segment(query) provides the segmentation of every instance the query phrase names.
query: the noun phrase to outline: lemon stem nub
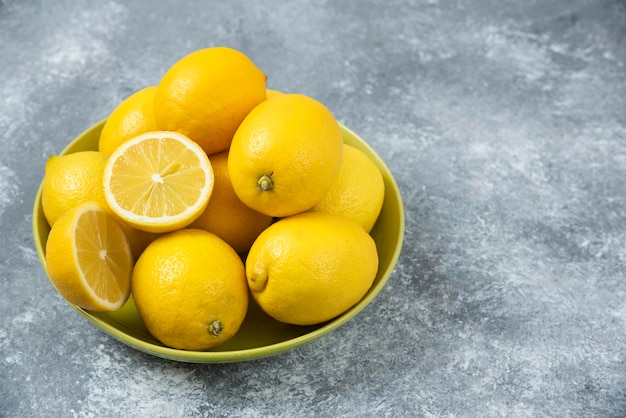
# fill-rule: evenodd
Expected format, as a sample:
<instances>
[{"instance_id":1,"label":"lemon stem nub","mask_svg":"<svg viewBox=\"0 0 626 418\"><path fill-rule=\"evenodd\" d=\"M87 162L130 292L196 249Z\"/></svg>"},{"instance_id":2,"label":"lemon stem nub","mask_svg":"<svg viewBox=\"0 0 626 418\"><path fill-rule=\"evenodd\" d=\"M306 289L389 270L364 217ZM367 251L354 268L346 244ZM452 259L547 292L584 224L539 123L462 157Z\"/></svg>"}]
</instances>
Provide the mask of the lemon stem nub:
<instances>
[{"instance_id":1,"label":"lemon stem nub","mask_svg":"<svg viewBox=\"0 0 626 418\"><path fill-rule=\"evenodd\" d=\"M219 336L223 330L223 326L221 322L218 320L214 320L216 321L211 322L207 327L208 332L212 335L215 336Z\"/></svg>"},{"instance_id":2,"label":"lemon stem nub","mask_svg":"<svg viewBox=\"0 0 626 418\"><path fill-rule=\"evenodd\" d=\"M257 185L261 191L268 191L272 189L273 187L273 181L271 177L271 173L270 175L263 174L257 181Z\"/></svg>"}]
</instances>

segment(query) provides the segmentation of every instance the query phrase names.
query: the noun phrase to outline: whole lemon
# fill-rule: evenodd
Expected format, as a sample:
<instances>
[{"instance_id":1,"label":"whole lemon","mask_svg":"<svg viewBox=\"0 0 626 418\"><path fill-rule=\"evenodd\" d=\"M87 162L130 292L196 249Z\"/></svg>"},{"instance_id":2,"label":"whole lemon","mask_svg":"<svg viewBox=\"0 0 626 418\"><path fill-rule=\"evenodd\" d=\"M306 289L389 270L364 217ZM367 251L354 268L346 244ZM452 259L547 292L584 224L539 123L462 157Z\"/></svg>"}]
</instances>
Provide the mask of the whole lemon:
<instances>
[{"instance_id":1,"label":"whole lemon","mask_svg":"<svg viewBox=\"0 0 626 418\"><path fill-rule=\"evenodd\" d=\"M269 216L280 217L292 215L309 209L328 192L340 169L343 147L343 139L337 122L331 112L321 103L307 96L299 94L279 94L260 104L252 110L237 129L229 151L228 170L235 192L246 205Z\"/></svg>"},{"instance_id":2,"label":"whole lemon","mask_svg":"<svg viewBox=\"0 0 626 418\"><path fill-rule=\"evenodd\" d=\"M281 219L265 230L252 245L246 260L246 276L251 293L258 304L267 314L280 321L298 325L311 325L329 320L345 312L359 301L371 286L378 270L378 258L376 246L372 238L357 223L338 216L308 212Z\"/></svg>"},{"instance_id":3,"label":"whole lemon","mask_svg":"<svg viewBox=\"0 0 626 418\"><path fill-rule=\"evenodd\" d=\"M248 303L248 294L243 263L235 251L225 242L215 235L206 231L194 229L183 229L162 235L149 244L137 261L132 275L132 293L138 311L150 333L165 345L173 348L189 350L204 350L220 345L236 334L246 315Z\"/></svg>"},{"instance_id":4,"label":"whole lemon","mask_svg":"<svg viewBox=\"0 0 626 418\"><path fill-rule=\"evenodd\" d=\"M228 151L223 151L209 157L214 173L214 183L212 195L205 210L189 227L194 228L199 228L216 234L230 245L239 253L246 253L258 235L273 222L273 218L258 212L245 205L237 196L234 191L228 175L227 165Z\"/></svg>"},{"instance_id":5,"label":"whole lemon","mask_svg":"<svg viewBox=\"0 0 626 418\"><path fill-rule=\"evenodd\" d=\"M135 261L141 254L148 245L150 243L159 236L159 234L136 229L132 227L119 218L120 217L114 216L124 231L125 233L133 255ZM106 208L108 212L111 209Z\"/></svg>"},{"instance_id":6,"label":"whole lemon","mask_svg":"<svg viewBox=\"0 0 626 418\"><path fill-rule=\"evenodd\" d=\"M227 149L238 126L249 112L258 104L266 99L266 75L244 54L228 47L213 47L199 50L185 56L170 67L158 84L155 100L155 115L157 124L164 130L177 131L187 136L198 143L208 155L222 151Z\"/></svg>"},{"instance_id":7,"label":"whole lemon","mask_svg":"<svg viewBox=\"0 0 626 418\"><path fill-rule=\"evenodd\" d=\"M348 144L344 144L343 158L341 167L337 177L326 196L315 204L311 211L340 215L359 223L366 232L370 232L379 216L383 203L385 191L384 181L381 172L373 161L369 159L364 152Z\"/></svg>"},{"instance_id":8,"label":"whole lemon","mask_svg":"<svg viewBox=\"0 0 626 418\"><path fill-rule=\"evenodd\" d=\"M155 120L154 111L154 102L156 90L156 86L150 86L136 92L121 102L112 112L107 119L100 134L99 140L98 151L110 156L117 147L127 140L146 132L159 130Z\"/></svg>"},{"instance_id":9,"label":"whole lemon","mask_svg":"<svg viewBox=\"0 0 626 418\"><path fill-rule=\"evenodd\" d=\"M67 211L87 202L93 202L98 204L102 207L108 209L104 195L103 180L104 168L108 159L105 154L97 151L82 151L71 154L49 157L46 163L41 195L43 211L50 227Z\"/></svg>"},{"instance_id":10,"label":"whole lemon","mask_svg":"<svg viewBox=\"0 0 626 418\"><path fill-rule=\"evenodd\" d=\"M277 90L271 89L267 88L269 89L266 89L266 95L267 99L269 99L276 96L284 94L283 92Z\"/></svg>"}]
</instances>

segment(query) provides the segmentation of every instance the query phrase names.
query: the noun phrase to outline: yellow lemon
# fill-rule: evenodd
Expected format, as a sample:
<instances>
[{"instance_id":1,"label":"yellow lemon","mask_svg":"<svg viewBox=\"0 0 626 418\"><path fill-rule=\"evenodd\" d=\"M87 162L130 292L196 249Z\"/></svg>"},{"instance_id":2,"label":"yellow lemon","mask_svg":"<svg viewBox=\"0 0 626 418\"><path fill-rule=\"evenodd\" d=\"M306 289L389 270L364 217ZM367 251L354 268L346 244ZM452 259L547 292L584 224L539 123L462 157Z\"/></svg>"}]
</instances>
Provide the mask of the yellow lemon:
<instances>
[{"instance_id":1,"label":"yellow lemon","mask_svg":"<svg viewBox=\"0 0 626 418\"><path fill-rule=\"evenodd\" d=\"M51 227L67 211L87 202L95 202L106 208L104 192L102 184L103 172L108 158L105 154L95 151L83 151L60 156L50 156L46 163L42 189L42 205L45 217Z\"/></svg>"},{"instance_id":2,"label":"yellow lemon","mask_svg":"<svg viewBox=\"0 0 626 418\"><path fill-rule=\"evenodd\" d=\"M385 190L383 177L378 168L363 152L349 145L344 144L343 159L339 174L326 196L315 204L311 211L340 215L350 219L360 224L366 232L370 232L379 216L383 203Z\"/></svg>"},{"instance_id":3,"label":"yellow lemon","mask_svg":"<svg viewBox=\"0 0 626 418\"><path fill-rule=\"evenodd\" d=\"M246 115L259 103L266 99L266 76L246 55L234 49L223 47L214 47L199 50L188 54L173 65L166 73L158 84L155 100L155 114L157 123L162 129L181 132L195 141L210 155L227 149L237 128Z\"/></svg>"},{"instance_id":4,"label":"yellow lemon","mask_svg":"<svg viewBox=\"0 0 626 418\"><path fill-rule=\"evenodd\" d=\"M307 96L298 94L277 95L255 107L240 125L232 141L228 159L228 170L235 192L246 205L269 216L282 217L292 215L309 209L328 192L340 169L343 145L340 129L332 113L321 103Z\"/></svg>"},{"instance_id":5,"label":"yellow lemon","mask_svg":"<svg viewBox=\"0 0 626 418\"><path fill-rule=\"evenodd\" d=\"M236 334L246 315L248 303L248 293L243 262L232 248L217 236L206 231L194 229L184 229L160 236L149 245L138 259L132 277L132 294L139 313L146 326L153 336L169 347L188 350L204 350L220 345Z\"/></svg>"},{"instance_id":6,"label":"yellow lemon","mask_svg":"<svg viewBox=\"0 0 626 418\"><path fill-rule=\"evenodd\" d=\"M84 309L96 311L114 311L120 308L127 300L130 294L133 260L130 248L123 230L112 215L97 205L88 202L66 212L52 227L46 245L46 264L49 277L59 292L67 301Z\"/></svg>"},{"instance_id":7,"label":"yellow lemon","mask_svg":"<svg viewBox=\"0 0 626 418\"><path fill-rule=\"evenodd\" d=\"M136 260L147 246L151 242L159 236L159 234L154 233L133 228L130 226L111 211L107 205L107 210L114 215L116 219L124 231L126 236L134 258Z\"/></svg>"},{"instance_id":8,"label":"yellow lemon","mask_svg":"<svg viewBox=\"0 0 626 418\"><path fill-rule=\"evenodd\" d=\"M271 89L266 89L266 95L267 99L269 99L276 96L284 94L283 92L277 90Z\"/></svg>"},{"instance_id":9,"label":"yellow lemon","mask_svg":"<svg viewBox=\"0 0 626 418\"><path fill-rule=\"evenodd\" d=\"M166 232L185 227L194 221L205 209L213 189L213 171L208 157L198 145L183 135L175 132L158 131L142 134L120 145L109 158L105 167L103 179L105 198L112 211L134 228L155 233Z\"/></svg>"},{"instance_id":10,"label":"yellow lemon","mask_svg":"<svg viewBox=\"0 0 626 418\"><path fill-rule=\"evenodd\" d=\"M327 321L345 312L357 303L371 286L378 270L378 257L374 240L357 223L338 216L308 212L281 219L262 232L250 249L246 261L246 276L251 293L258 304L267 314L280 321L298 325L309 325Z\"/></svg>"},{"instance_id":11,"label":"yellow lemon","mask_svg":"<svg viewBox=\"0 0 626 418\"><path fill-rule=\"evenodd\" d=\"M127 140L146 132L160 130L155 122L154 109L154 103L156 90L156 86L150 86L136 92L124 100L115 108L106 121L101 132L99 139L99 151L110 156L117 147Z\"/></svg>"},{"instance_id":12,"label":"yellow lemon","mask_svg":"<svg viewBox=\"0 0 626 418\"><path fill-rule=\"evenodd\" d=\"M228 175L227 166L228 151L209 156L214 174L214 188L208 204L204 211L189 227L206 230L215 234L224 240L239 253L246 252L260 233L271 224L273 218L256 211L243 204L234 191Z\"/></svg>"}]
</instances>

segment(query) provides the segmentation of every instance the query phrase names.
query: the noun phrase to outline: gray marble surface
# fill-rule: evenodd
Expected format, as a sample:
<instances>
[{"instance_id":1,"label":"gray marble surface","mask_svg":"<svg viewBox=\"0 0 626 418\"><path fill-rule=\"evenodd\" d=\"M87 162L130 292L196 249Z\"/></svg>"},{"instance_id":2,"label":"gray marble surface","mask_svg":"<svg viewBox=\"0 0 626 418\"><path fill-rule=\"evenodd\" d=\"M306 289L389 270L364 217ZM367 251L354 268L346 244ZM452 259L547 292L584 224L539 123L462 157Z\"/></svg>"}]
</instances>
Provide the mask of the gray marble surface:
<instances>
[{"instance_id":1,"label":"gray marble surface","mask_svg":"<svg viewBox=\"0 0 626 418\"><path fill-rule=\"evenodd\" d=\"M0 0L0 417L200 417L227 416L368 417L617 417L626 416L626 4L622 1L404 0L256 2L174 1ZM39 264L31 233L32 205L47 156L60 152L71 139L105 116L127 95L158 80L171 64L190 51L214 45L227 45L245 52L268 74L268 87L310 95L328 105L337 118L365 138L387 163L401 187L406 209L406 239L395 273L375 301L351 321L328 336L290 352L254 362L218 365L183 364L149 356L119 343L72 310L53 289Z\"/></svg>"}]
</instances>

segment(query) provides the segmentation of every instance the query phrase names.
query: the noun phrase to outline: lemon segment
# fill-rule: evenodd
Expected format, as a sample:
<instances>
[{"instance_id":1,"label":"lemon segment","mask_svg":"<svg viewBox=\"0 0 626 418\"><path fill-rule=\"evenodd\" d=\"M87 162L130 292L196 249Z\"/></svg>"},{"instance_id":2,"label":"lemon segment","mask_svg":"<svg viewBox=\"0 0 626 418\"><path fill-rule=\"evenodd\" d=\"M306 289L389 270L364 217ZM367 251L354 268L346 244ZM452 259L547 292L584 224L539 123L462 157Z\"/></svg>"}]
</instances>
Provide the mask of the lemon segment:
<instances>
[{"instance_id":1,"label":"lemon segment","mask_svg":"<svg viewBox=\"0 0 626 418\"><path fill-rule=\"evenodd\" d=\"M104 177L104 189L107 202L112 210L122 219L137 229L152 232L166 232L182 228L193 222L205 209L213 190L214 178L212 167L207 155L196 143L183 135L175 132L158 131L142 134L122 144L111 156L105 168Z\"/></svg>"}]
</instances>

